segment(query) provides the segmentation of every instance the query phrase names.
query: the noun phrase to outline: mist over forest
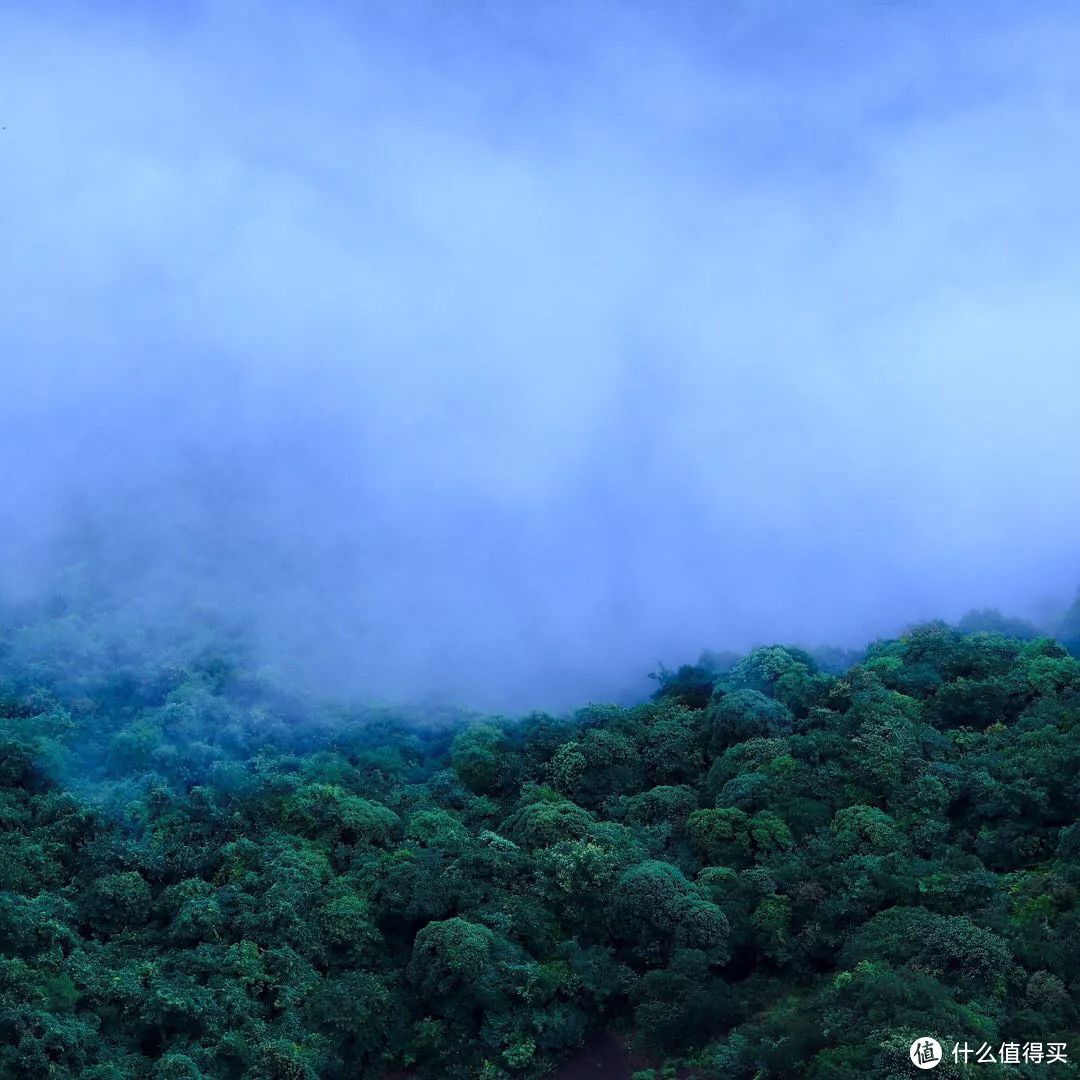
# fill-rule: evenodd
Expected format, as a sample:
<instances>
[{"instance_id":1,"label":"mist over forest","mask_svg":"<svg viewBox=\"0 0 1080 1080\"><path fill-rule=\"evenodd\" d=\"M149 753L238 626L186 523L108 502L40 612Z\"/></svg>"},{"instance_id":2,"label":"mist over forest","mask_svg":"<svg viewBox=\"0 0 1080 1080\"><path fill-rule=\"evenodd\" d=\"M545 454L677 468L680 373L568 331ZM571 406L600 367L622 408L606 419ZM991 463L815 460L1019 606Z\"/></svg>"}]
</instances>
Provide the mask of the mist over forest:
<instances>
[{"instance_id":1,"label":"mist over forest","mask_svg":"<svg viewBox=\"0 0 1080 1080\"><path fill-rule=\"evenodd\" d=\"M1076 589L1077 351L1073 309L1078 262L1075 17L1059 5L840 5L556 4L539 7L375 3L294 8L195 3L133 13L111 5L7 5L0 19L0 194L5 212L0 333L4 376L2 590L13 601L73 591L146 621L209 609L250 633L266 663L336 695L519 710L641 697L656 663L777 641L856 648L915 622L991 606L1051 625Z\"/></svg>"},{"instance_id":2,"label":"mist over forest","mask_svg":"<svg viewBox=\"0 0 1080 1080\"><path fill-rule=\"evenodd\" d=\"M1075 300L1080 271L1080 11L1058 2L872 3L436 0L12 3L0 11L0 1080L903 1080L917 1067L957 1080L978 1068L1019 1080L1075 1076L1080 1048L1080 344Z\"/></svg>"}]
</instances>

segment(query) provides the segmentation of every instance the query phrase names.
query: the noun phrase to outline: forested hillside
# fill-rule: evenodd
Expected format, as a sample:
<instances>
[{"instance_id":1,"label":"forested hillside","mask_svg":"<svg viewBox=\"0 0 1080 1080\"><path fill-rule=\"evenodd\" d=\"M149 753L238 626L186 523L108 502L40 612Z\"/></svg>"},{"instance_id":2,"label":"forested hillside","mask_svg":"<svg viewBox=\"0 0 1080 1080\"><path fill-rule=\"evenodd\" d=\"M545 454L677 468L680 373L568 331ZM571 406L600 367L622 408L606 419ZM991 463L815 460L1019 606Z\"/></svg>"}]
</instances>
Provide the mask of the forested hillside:
<instances>
[{"instance_id":1,"label":"forested hillside","mask_svg":"<svg viewBox=\"0 0 1080 1080\"><path fill-rule=\"evenodd\" d=\"M591 706L569 717L484 718L326 707L260 676L228 637L176 656L158 645L101 646L62 604L45 618L15 620L4 637L0 698L0 1078L119 1078L546 1077L604 1029L636 1041L645 1059L699 1078L796 1076L827 1080L913 1075L907 1048L917 1035L977 1044L1076 1041L1080 956L1080 663L1060 644L1003 621L1002 633L932 624L872 646L846 670L781 646L659 673L656 697L635 707ZM1007 1076L1069 1076L1074 1065L1011 1065ZM934 1075L961 1075L948 1061Z\"/></svg>"}]
</instances>

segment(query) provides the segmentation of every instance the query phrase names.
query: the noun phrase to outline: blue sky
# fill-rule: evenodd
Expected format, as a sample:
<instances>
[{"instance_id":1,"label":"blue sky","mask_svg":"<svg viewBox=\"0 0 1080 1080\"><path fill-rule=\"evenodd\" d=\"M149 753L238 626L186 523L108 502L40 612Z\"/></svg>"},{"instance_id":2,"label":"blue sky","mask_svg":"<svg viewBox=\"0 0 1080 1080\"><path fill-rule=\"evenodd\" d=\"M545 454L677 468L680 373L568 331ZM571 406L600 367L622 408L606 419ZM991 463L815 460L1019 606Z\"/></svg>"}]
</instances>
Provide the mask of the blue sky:
<instances>
[{"instance_id":1,"label":"blue sky","mask_svg":"<svg viewBox=\"0 0 1080 1080\"><path fill-rule=\"evenodd\" d=\"M7 590L42 589L69 556L69 537L94 527L98 578L168 606L198 595L248 621L271 660L297 665L324 685L365 696L438 697L485 706L558 705L632 690L655 662L774 640L855 644L918 619L992 604L1024 612L1077 586L1078 356L1080 16L1064 4L487 4L5 5L0 21L0 188L4 213L0 350L8 390L1 441Z\"/></svg>"}]
</instances>

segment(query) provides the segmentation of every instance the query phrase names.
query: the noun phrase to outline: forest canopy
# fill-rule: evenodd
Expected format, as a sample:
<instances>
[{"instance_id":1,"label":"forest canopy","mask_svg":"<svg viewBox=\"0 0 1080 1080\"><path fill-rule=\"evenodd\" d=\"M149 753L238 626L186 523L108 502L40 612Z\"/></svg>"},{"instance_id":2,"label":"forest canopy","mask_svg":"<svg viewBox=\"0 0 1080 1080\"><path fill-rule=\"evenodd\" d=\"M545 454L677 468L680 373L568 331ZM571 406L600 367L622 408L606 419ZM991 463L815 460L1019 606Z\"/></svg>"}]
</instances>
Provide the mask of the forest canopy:
<instances>
[{"instance_id":1,"label":"forest canopy","mask_svg":"<svg viewBox=\"0 0 1080 1080\"><path fill-rule=\"evenodd\" d=\"M324 705L289 689L250 664L235 636L97 641L92 624L62 604L10 613L0 647L0 1078L121 1078L549 1077L596 1033L613 1031L636 1048L642 1076L845 1079L909 1076L908 1047L919 1036L970 1043L1076 1042L1080 928L1080 659L1080 607L1067 616L1058 640L995 613L976 612L957 627L929 623L852 656L775 646L658 671L655 696L634 706L591 705L569 716L500 717ZM1019 1063L1008 1074L1041 1077L1048 1066ZM937 1075L961 1075L948 1060Z\"/></svg>"}]
</instances>

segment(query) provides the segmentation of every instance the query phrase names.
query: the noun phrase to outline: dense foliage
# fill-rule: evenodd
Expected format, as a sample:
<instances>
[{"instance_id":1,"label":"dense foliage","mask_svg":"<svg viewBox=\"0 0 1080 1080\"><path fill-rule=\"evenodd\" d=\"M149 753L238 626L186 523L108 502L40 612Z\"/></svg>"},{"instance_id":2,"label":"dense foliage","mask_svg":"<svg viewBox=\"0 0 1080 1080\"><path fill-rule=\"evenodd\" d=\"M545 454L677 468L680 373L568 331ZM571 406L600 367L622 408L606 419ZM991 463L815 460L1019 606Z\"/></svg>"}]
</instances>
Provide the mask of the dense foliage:
<instances>
[{"instance_id":1,"label":"dense foliage","mask_svg":"<svg viewBox=\"0 0 1080 1080\"><path fill-rule=\"evenodd\" d=\"M772 647L660 673L656 697L633 708L591 706L570 717L462 718L320 708L250 672L229 643L170 660L167 649L100 642L64 606L6 630L0 698L0 1077L144 1078L535 1077L548 1075L596 1030L624 1031L659 1065L691 1065L693 1077L803 1077L832 1080L912 1075L906 1049L917 1035L980 1042L1075 1040L1080 959L1080 664L1061 644L1004 621L987 629L985 613L957 630L936 623L874 646L842 671L795 648ZM1013 1066L1009 1075L1066 1075L1046 1066ZM961 1074L948 1062L935 1075Z\"/></svg>"}]
</instances>

